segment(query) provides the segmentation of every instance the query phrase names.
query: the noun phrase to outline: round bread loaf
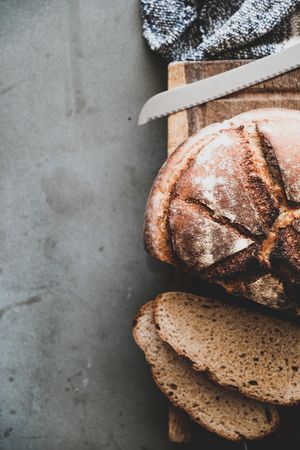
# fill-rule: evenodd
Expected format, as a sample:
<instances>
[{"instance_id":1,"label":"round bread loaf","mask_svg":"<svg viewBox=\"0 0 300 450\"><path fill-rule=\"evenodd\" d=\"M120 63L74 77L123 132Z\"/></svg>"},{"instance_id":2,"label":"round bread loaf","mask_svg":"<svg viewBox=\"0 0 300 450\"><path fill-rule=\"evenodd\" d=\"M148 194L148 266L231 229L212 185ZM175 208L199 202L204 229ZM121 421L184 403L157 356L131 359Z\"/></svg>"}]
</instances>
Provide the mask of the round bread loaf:
<instances>
[{"instance_id":1,"label":"round bread loaf","mask_svg":"<svg viewBox=\"0 0 300 450\"><path fill-rule=\"evenodd\" d=\"M276 108L254 110L237 116L220 124L213 124L201 130L181 145L169 158L161 169L154 183L148 200L145 218L145 245L147 250L156 257L206 280L223 285L228 292L245 297L273 308L288 309L300 315L300 111Z\"/></svg>"}]
</instances>

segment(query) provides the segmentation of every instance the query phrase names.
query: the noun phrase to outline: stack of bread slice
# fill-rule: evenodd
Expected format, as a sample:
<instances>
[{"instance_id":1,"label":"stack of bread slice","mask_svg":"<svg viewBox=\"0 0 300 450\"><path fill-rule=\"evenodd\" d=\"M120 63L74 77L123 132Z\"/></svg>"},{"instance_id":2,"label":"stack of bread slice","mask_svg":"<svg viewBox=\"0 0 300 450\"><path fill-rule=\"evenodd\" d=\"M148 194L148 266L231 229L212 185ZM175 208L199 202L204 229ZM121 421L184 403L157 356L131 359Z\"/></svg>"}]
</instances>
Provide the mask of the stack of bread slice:
<instances>
[{"instance_id":1,"label":"stack of bread slice","mask_svg":"<svg viewBox=\"0 0 300 450\"><path fill-rule=\"evenodd\" d=\"M185 293L169 292L160 295L142 307L137 316L133 328L133 335L136 342L144 352L156 383L161 390L174 405L186 411L193 420L210 431L233 441L248 440L263 438L273 432L279 426L279 416L275 405L294 405L300 401L300 328L295 324L229 303Z\"/></svg>"}]
</instances>

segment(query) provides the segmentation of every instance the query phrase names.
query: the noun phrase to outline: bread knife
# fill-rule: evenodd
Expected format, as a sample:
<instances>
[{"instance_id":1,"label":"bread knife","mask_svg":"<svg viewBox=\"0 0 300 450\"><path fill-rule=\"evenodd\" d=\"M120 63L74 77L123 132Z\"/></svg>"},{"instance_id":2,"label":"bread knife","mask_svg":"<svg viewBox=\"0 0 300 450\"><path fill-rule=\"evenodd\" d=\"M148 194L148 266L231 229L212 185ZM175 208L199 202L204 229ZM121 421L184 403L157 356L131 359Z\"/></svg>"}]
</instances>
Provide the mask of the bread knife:
<instances>
[{"instance_id":1,"label":"bread knife","mask_svg":"<svg viewBox=\"0 0 300 450\"><path fill-rule=\"evenodd\" d=\"M220 74L176 88L162 92L150 98L144 105L140 113L138 121L139 126L149 121L186 109L196 106L232 93L287 72L300 66L300 42L298 40L283 50Z\"/></svg>"}]
</instances>

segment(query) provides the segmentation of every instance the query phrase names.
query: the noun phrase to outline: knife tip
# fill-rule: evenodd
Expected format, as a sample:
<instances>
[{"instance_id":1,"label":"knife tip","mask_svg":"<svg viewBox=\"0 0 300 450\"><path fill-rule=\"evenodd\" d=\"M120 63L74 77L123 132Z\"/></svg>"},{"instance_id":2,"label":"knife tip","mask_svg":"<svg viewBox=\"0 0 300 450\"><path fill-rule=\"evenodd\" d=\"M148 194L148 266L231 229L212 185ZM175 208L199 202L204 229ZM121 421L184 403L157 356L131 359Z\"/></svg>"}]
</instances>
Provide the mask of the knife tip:
<instances>
[{"instance_id":1,"label":"knife tip","mask_svg":"<svg viewBox=\"0 0 300 450\"><path fill-rule=\"evenodd\" d=\"M138 123L137 121L138 126L146 124L150 120L149 116L146 111L148 102L148 100L143 106L141 110L138 119Z\"/></svg>"},{"instance_id":2,"label":"knife tip","mask_svg":"<svg viewBox=\"0 0 300 450\"><path fill-rule=\"evenodd\" d=\"M142 110L138 118L137 125L140 126L146 124L148 121L148 119L145 119L142 114Z\"/></svg>"}]
</instances>

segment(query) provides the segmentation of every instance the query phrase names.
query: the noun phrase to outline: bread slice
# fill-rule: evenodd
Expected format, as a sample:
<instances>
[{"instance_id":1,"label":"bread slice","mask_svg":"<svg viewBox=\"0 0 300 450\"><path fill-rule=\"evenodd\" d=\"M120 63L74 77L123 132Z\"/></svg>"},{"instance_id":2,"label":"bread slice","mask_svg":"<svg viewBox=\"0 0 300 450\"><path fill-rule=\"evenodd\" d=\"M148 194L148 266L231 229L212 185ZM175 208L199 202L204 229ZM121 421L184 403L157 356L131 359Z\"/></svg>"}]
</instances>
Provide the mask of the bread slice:
<instances>
[{"instance_id":1,"label":"bread slice","mask_svg":"<svg viewBox=\"0 0 300 450\"><path fill-rule=\"evenodd\" d=\"M175 351L191 360L195 369L203 372L207 372L213 380L224 386L237 388L241 393L259 400L275 404L290 405L298 403L300 399L300 327L295 324L216 300L204 298L194 295L182 293L169 292L161 295L156 299L155 314L155 320L161 338L172 346Z\"/></svg>"},{"instance_id":2,"label":"bread slice","mask_svg":"<svg viewBox=\"0 0 300 450\"><path fill-rule=\"evenodd\" d=\"M136 342L144 352L147 360L151 366L154 379L157 385L172 403L188 412L194 421L211 431L225 438L235 441L246 439L258 439L270 434L277 426L279 422L278 414L275 408L252 399L248 399L237 392L225 389L212 381L204 374L193 370L190 363L185 359L177 355L170 346L161 340L156 329L153 318L154 302L152 301L142 307L136 319L133 329L133 335Z\"/></svg>"}]
</instances>

